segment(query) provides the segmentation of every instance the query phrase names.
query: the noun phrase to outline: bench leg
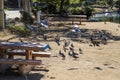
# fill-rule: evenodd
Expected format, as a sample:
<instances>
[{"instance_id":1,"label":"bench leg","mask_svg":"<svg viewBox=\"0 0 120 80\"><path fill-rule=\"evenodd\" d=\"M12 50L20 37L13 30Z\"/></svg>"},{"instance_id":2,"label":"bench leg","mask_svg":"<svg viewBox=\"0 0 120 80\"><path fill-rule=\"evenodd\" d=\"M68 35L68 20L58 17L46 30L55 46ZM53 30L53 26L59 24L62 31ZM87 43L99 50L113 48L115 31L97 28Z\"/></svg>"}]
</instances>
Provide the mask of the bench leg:
<instances>
[{"instance_id":1,"label":"bench leg","mask_svg":"<svg viewBox=\"0 0 120 80\"><path fill-rule=\"evenodd\" d=\"M14 59L14 56L13 55L9 55L8 58L9 59Z\"/></svg>"},{"instance_id":2,"label":"bench leg","mask_svg":"<svg viewBox=\"0 0 120 80\"><path fill-rule=\"evenodd\" d=\"M81 26L81 17L79 23Z\"/></svg>"},{"instance_id":3,"label":"bench leg","mask_svg":"<svg viewBox=\"0 0 120 80\"><path fill-rule=\"evenodd\" d=\"M72 17L72 26L74 23L74 19Z\"/></svg>"},{"instance_id":4,"label":"bench leg","mask_svg":"<svg viewBox=\"0 0 120 80\"><path fill-rule=\"evenodd\" d=\"M6 49L4 49L0 48L0 58L6 58L7 57L6 53Z\"/></svg>"},{"instance_id":5,"label":"bench leg","mask_svg":"<svg viewBox=\"0 0 120 80\"><path fill-rule=\"evenodd\" d=\"M32 56L32 60L36 60L36 57L34 56Z\"/></svg>"},{"instance_id":6,"label":"bench leg","mask_svg":"<svg viewBox=\"0 0 120 80\"><path fill-rule=\"evenodd\" d=\"M19 71L18 71L21 75L25 75L31 71L34 67L33 65L19 65Z\"/></svg>"}]
</instances>

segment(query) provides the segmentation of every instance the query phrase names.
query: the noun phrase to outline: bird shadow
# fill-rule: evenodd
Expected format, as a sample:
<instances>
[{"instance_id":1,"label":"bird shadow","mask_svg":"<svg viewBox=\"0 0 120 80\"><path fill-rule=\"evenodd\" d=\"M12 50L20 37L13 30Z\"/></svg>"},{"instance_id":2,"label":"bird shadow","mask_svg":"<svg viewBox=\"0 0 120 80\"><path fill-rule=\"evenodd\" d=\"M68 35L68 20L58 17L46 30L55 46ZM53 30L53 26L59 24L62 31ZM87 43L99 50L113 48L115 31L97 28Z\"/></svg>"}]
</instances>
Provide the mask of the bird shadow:
<instances>
[{"instance_id":1,"label":"bird shadow","mask_svg":"<svg viewBox=\"0 0 120 80\"><path fill-rule=\"evenodd\" d=\"M98 67L93 67L98 70L104 70L102 68Z\"/></svg>"},{"instance_id":2,"label":"bird shadow","mask_svg":"<svg viewBox=\"0 0 120 80\"><path fill-rule=\"evenodd\" d=\"M78 70L78 68L70 68L67 70Z\"/></svg>"}]
</instances>

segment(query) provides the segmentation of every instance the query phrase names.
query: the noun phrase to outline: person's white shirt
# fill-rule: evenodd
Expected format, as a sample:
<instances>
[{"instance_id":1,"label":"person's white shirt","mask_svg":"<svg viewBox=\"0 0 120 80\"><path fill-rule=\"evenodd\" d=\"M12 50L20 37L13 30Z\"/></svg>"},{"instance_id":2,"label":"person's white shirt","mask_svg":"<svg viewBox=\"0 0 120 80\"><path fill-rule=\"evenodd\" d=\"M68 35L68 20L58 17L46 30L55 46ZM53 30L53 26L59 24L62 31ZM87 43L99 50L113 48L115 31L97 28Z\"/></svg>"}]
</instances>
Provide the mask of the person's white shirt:
<instances>
[{"instance_id":1,"label":"person's white shirt","mask_svg":"<svg viewBox=\"0 0 120 80\"><path fill-rule=\"evenodd\" d=\"M81 33L81 31L78 26L79 25L75 25L73 26L74 28L72 31L72 32Z\"/></svg>"},{"instance_id":2,"label":"person's white shirt","mask_svg":"<svg viewBox=\"0 0 120 80\"><path fill-rule=\"evenodd\" d=\"M105 11L105 16L108 16L109 15L108 10L107 8Z\"/></svg>"}]
</instances>

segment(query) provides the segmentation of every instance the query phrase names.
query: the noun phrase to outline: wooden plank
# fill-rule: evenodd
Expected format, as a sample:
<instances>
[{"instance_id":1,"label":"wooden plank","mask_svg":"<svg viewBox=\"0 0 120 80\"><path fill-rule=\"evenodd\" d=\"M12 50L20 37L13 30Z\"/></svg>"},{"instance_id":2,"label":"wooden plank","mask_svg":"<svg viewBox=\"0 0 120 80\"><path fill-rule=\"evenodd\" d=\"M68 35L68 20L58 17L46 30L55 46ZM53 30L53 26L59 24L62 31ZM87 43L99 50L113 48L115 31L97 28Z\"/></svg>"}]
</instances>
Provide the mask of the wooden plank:
<instances>
[{"instance_id":1,"label":"wooden plank","mask_svg":"<svg viewBox=\"0 0 120 80\"><path fill-rule=\"evenodd\" d=\"M87 21L86 16L87 15L69 15L65 17L62 17L57 16L49 17L48 20L51 21L72 21L72 24L74 24L74 22L79 22L80 26L82 21L83 22L84 20L84 22Z\"/></svg>"},{"instance_id":2,"label":"wooden plank","mask_svg":"<svg viewBox=\"0 0 120 80\"><path fill-rule=\"evenodd\" d=\"M29 43L25 42L27 43L21 42L0 42L0 48L7 49L17 49L30 50L39 50L43 51L47 49L48 47L49 49L49 45L48 44L40 43Z\"/></svg>"},{"instance_id":3,"label":"wooden plank","mask_svg":"<svg viewBox=\"0 0 120 80\"><path fill-rule=\"evenodd\" d=\"M15 64L28 65L38 65L42 64L42 61L40 60L29 60L17 59L0 59L0 64Z\"/></svg>"},{"instance_id":4,"label":"wooden plank","mask_svg":"<svg viewBox=\"0 0 120 80\"><path fill-rule=\"evenodd\" d=\"M65 17L75 17L73 16L77 17L86 18L86 15L69 15ZM47 14L48 17L62 17L58 15L60 14ZM42 16L44 16L43 13ZM63 15L63 17L64 17L64 16Z\"/></svg>"},{"instance_id":5,"label":"wooden plank","mask_svg":"<svg viewBox=\"0 0 120 80\"><path fill-rule=\"evenodd\" d=\"M50 57L51 53L43 52L32 52L32 56L35 57Z\"/></svg>"},{"instance_id":6,"label":"wooden plank","mask_svg":"<svg viewBox=\"0 0 120 80\"><path fill-rule=\"evenodd\" d=\"M68 17L73 18L86 18L86 15L68 15Z\"/></svg>"},{"instance_id":7,"label":"wooden plank","mask_svg":"<svg viewBox=\"0 0 120 80\"><path fill-rule=\"evenodd\" d=\"M50 57L51 53L45 52L36 52L32 51L32 56L35 57ZM19 56L26 56L26 53L24 51L20 51L20 52L16 50L17 51L12 50L14 51L10 51L6 53L7 55L12 56L18 55Z\"/></svg>"}]
</instances>

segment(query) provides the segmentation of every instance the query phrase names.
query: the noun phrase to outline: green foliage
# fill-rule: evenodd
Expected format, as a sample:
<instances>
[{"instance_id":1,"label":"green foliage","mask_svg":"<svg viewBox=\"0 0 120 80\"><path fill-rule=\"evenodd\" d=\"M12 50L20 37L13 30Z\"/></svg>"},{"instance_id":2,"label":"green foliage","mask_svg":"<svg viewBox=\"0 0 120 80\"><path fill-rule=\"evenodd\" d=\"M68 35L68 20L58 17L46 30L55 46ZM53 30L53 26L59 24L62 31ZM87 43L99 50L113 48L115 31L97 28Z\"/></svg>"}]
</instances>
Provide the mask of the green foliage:
<instances>
[{"instance_id":1,"label":"green foliage","mask_svg":"<svg viewBox=\"0 0 120 80\"><path fill-rule=\"evenodd\" d=\"M107 6L105 7L109 6L113 6L114 2L118 7L120 0L37 0L33 0L33 1L44 2L48 5L48 12L52 13L57 12L63 13L61 12L65 13L63 12L70 12L72 14L79 14L83 13L81 14L86 13L87 9L84 13L84 10L79 9L78 6L79 8L81 4L83 8L84 7L94 5L99 5L104 7ZM73 8L74 7L69 5L71 5L74 4L74 5L78 7ZM61 1L64 3L61 5ZM37 9L41 9L39 6Z\"/></svg>"},{"instance_id":2,"label":"green foliage","mask_svg":"<svg viewBox=\"0 0 120 80\"><path fill-rule=\"evenodd\" d=\"M116 7L120 8L120 0L118 0L116 2L115 1Z\"/></svg>"},{"instance_id":3,"label":"green foliage","mask_svg":"<svg viewBox=\"0 0 120 80\"><path fill-rule=\"evenodd\" d=\"M13 34L13 32L22 36L24 36L30 34L30 29L29 31L26 27L19 25L21 26L9 25L9 29Z\"/></svg>"},{"instance_id":4,"label":"green foliage","mask_svg":"<svg viewBox=\"0 0 120 80\"><path fill-rule=\"evenodd\" d=\"M92 14L92 11L94 11L93 8L89 7L91 6L86 6L84 10L85 13L87 17L88 20Z\"/></svg>"},{"instance_id":5,"label":"green foliage","mask_svg":"<svg viewBox=\"0 0 120 80\"><path fill-rule=\"evenodd\" d=\"M70 0L70 3L73 4L75 3L79 3L79 0Z\"/></svg>"},{"instance_id":6,"label":"green foliage","mask_svg":"<svg viewBox=\"0 0 120 80\"><path fill-rule=\"evenodd\" d=\"M79 15L80 14L84 14L84 10L79 7L70 7L68 10L69 13L71 14L75 14Z\"/></svg>"}]
</instances>

